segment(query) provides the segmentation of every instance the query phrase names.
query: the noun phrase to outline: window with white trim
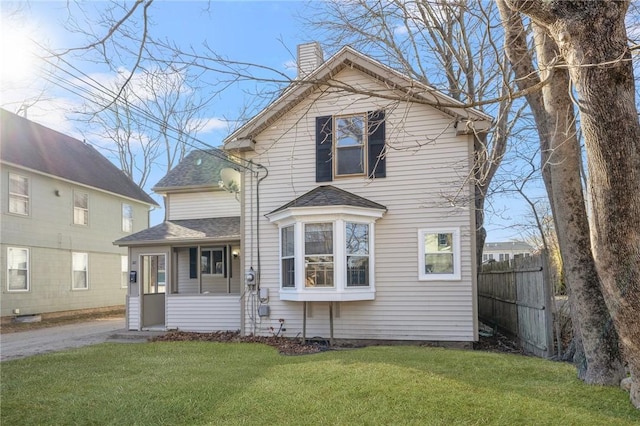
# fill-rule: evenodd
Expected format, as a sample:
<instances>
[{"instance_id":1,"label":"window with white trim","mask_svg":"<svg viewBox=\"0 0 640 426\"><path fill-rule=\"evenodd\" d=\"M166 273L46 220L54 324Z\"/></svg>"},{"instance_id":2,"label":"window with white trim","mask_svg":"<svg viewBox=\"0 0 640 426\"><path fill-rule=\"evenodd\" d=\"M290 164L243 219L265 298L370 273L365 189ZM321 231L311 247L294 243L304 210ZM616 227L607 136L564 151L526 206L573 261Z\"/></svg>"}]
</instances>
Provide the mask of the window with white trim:
<instances>
[{"instance_id":1,"label":"window with white trim","mask_svg":"<svg viewBox=\"0 0 640 426\"><path fill-rule=\"evenodd\" d=\"M201 252L201 270L202 274L217 276L223 276L225 273L225 264L223 252L223 248L219 248L213 249L203 249Z\"/></svg>"},{"instance_id":2,"label":"window with white trim","mask_svg":"<svg viewBox=\"0 0 640 426\"><path fill-rule=\"evenodd\" d=\"M346 236L345 234L346 250L347 278L346 283L347 287L365 287L369 285L369 224L346 222Z\"/></svg>"},{"instance_id":3,"label":"window with white trim","mask_svg":"<svg viewBox=\"0 0 640 426\"><path fill-rule=\"evenodd\" d=\"M25 248L7 247L7 291L29 291L29 249Z\"/></svg>"},{"instance_id":4,"label":"window with white trim","mask_svg":"<svg viewBox=\"0 0 640 426\"><path fill-rule=\"evenodd\" d=\"M310 223L304 225L305 275L305 287L334 287L334 267L333 244L333 223Z\"/></svg>"},{"instance_id":5,"label":"window with white trim","mask_svg":"<svg viewBox=\"0 0 640 426\"><path fill-rule=\"evenodd\" d=\"M11 213L23 215L29 215L29 179L23 176L11 173L9 173L9 212Z\"/></svg>"},{"instance_id":6,"label":"window with white trim","mask_svg":"<svg viewBox=\"0 0 640 426\"><path fill-rule=\"evenodd\" d=\"M281 266L282 288L295 288L295 243L294 226L292 225L281 228Z\"/></svg>"},{"instance_id":7,"label":"window with white trim","mask_svg":"<svg viewBox=\"0 0 640 426\"><path fill-rule=\"evenodd\" d=\"M88 225L88 194L82 192L74 191L74 224L79 225Z\"/></svg>"},{"instance_id":8,"label":"window with white trim","mask_svg":"<svg viewBox=\"0 0 640 426\"><path fill-rule=\"evenodd\" d=\"M88 289L88 253L84 253L74 252L72 255L72 290L84 290Z\"/></svg>"},{"instance_id":9,"label":"window with white trim","mask_svg":"<svg viewBox=\"0 0 640 426\"><path fill-rule=\"evenodd\" d=\"M128 286L128 256L122 255L121 258L121 288L127 288Z\"/></svg>"},{"instance_id":10,"label":"window with white trim","mask_svg":"<svg viewBox=\"0 0 640 426\"><path fill-rule=\"evenodd\" d=\"M133 228L133 210L132 205L124 203L122 205L122 232L132 232Z\"/></svg>"},{"instance_id":11,"label":"window with white trim","mask_svg":"<svg viewBox=\"0 0 640 426\"><path fill-rule=\"evenodd\" d=\"M374 222L384 214L384 210L372 209L353 209L343 206L328 206L321 209L312 208L290 209L269 215L270 220L279 225L280 247L280 299L294 301L342 301L371 300L375 299L374 249Z\"/></svg>"},{"instance_id":12,"label":"window with white trim","mask_svg":"<svg viewBox=\"0 0 640 426\"><path fill-rule=\"evenodd\" d=\"M449 229L421 229L418 231L419 251L419 280L461 280L460 263L460 232L458 228L451 228Z\"/></svg>"}]
</instances>

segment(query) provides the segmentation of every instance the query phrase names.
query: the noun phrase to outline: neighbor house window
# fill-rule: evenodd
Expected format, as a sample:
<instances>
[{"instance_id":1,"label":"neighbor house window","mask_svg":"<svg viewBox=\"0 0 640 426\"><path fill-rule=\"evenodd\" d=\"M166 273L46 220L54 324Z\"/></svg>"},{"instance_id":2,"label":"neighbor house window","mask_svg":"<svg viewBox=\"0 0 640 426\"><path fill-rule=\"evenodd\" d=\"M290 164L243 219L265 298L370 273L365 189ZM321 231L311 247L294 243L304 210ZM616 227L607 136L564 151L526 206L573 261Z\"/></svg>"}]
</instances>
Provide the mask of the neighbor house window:
<instances>
[{"instance_id":1,"label":"neighbor house window","mask_svg":"<svg viewBox=\"0 0 640 426\"><path fill-rule=\"evenodd\" d=\"M282 287L287 288L295 288L295 255L294 226L288 226L281 229L281 261Z\"/></svg>"},{"instance_id":2,"label":"neighbor house window","mask_svg":"<svg viewBox=\"0 0 640 426\"><path fill-rule=\"evenodd\" d=\"M365 173L366 149L366 116L363 114L350 116L339 116L335 117L335 143L334 147L335 167L335 176L352 175L360 175Z\"/></svg>"},{"instance_id":3,"label":"neighbor house window","mask_svg":"<svg viewBox=\"0 0 640 426\"><path fill-rule=\"evenodd\" d=\"M22 176L11 173L9 173L9 212L24 215L29 215L29 181L27 177Z\"/></svg>"},{"instance_id":4,"label":"neighbor house window","mask_svg":"<svg viewBox=\"0 0 640 426\"><path fill-rule=\"evenodd\" d=\"M8 247L7 252L7 291L29 291L29 249L23 248Z\"/></svg>"},{"instance_id":5,"label":"neighbor house window","mask_svg":"<svg viewBox=\"0 0 640 426\"><path fill-rule=\"evenodd\" d=\"M203 249L201 252L201 271L203 274L214 275L224 275L225 268L224 261L223 249Z\"/></svg>"},{"instance_id":6,"label":"neighbor house window","mask_svg":"<svg viewBox=\"0 0 640 426\"><path fill-rule=\"evenodd\" d=\"M365 224L346 222L346 251L347 279L346 283L347 287L369 286L369 225Z\"/></svg>"},{"instance_id":7,"label":"neighbor house window","mask_svg":"<svg viewBox=\"0 0 640 426\"><path fill-rule=\"evenodd\" d=\"M122 206L122 232L132 232L133 228L133 209L131 205L123 203Z\"/></svg>"},{"instance_id":8,"label":"neighbor house window","mask_svg":"<svg viewBox=\"0 0 640 426\"><path fill-rule=\"evenodd\" d=\"M127 288L128 286L128 257L126 256L121 256L121 288Z\"/></svg>"},{"instance_id":9,"label":"neighbor house window","mask_svg":"<svg viewBox=\"0 0 640 426\"><path fill-rule=\"evenodd\" d=\"M72 255L72 289L77 290L88 289L88 253L81 253L73 252Z\"/></svg>"},{"instance_id":10,"label":"neighbor house window","mask_svg":"<svg viewBox=\"0 0 640 426\"><path fill-rule=\"evenodd\" d=\"M424 280L459 280L461 275L460 270L460 236L459 229L423 229L418 232L419 248L419 279Z\"/></svg>"},{"instance_id":11,"label":"neighbor house window","mask_svg":"<svg viewBox=\"0 0 640 426\"><path fill-rule=\"evenodd\" d=\"M79 225L88 225L88 194L81 192L74 192L74 224Z\"/></svg>"}]
</instances>

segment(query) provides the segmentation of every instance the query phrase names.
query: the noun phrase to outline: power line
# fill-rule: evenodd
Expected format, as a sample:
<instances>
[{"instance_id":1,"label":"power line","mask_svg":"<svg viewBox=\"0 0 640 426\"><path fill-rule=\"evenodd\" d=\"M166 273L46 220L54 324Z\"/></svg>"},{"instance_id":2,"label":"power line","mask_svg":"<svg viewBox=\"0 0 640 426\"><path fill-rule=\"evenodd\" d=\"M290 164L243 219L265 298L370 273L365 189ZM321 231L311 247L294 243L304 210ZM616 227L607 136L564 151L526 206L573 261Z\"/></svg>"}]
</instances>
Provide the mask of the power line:
<instances>
[{"instance_id":1,"label":"power line","mask_svg":"<svg viewBox=\"0 0 640 426\"><path fill-rule=\"evenodd\" d=\"M109 101L108 109L112 103L121 103L117 93L102 84L64 59L48 51L51 55L76 72L65 68L48 58L42 58L44 62L68 76L68 79L58 75L51 70L41 66L45 80L64 90L69 92L76 96L94 104L97 100ZM170 131L179 136L165 132L166 136L193 149L198 149L224 161L227 161L246 170L254 172L254 163L239 157L231 155L163 121L133 103L127 103L127 107L137 119L136 124L144 128L152 129L151 123ZM144 102L134 92L133 94L138 100ZM200 144L200 146L190 142L190 140ZM206 147L207 151L203 150L202 146ZM180 137L185 137L181 141Z\"/></svg>"}]
</instances>

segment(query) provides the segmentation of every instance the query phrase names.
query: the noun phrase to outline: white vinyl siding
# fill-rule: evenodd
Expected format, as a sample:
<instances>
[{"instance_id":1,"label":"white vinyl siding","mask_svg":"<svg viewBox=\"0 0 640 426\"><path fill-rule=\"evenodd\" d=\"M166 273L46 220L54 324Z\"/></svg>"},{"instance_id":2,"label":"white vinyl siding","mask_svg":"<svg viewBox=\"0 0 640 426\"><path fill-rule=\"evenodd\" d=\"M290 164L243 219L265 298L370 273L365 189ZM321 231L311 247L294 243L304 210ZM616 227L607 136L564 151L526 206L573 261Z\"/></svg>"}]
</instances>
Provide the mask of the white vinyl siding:
<instances>
[{"instance_id":1,"label":"white vinyl siding","mask_svg":"<svg viewBox=\"0 0 640 426\"><path fill-rule=\"evenodd\" d=\"M475 289L473 266L473 220L468 205L474 194L468 179L472 154L472 136L457 135L452 118L429 106L373 99L366 96L335 94L328 91L320 101L311 104L311 99L306 99L256 137L256 152L246 152L246 158L267 166L270 174L260 185L260 286L270 288L271 294L280 293L280 263L279 228L263 216L320 185L315 180L315 118L319 116L356 114L365 111L386 110L386 142L392 146L386 156L386 179L368 179L364 176L342 177L330 184L386 206L388 212L375 223L374 259L375 300L334 302L334 338L407 340L471 341L477 338L477 330L474 295ZM440 227L460 229L460 280L423 282L418 279L418 252L417 235L419 229ZM278 318L285 318L287 331L284 335L293 337L302 330L302 303L286 301L270 297L271 316L256 325L256 333L268 334L271 326L278 327ZM329 336L329 302L308 302L307 336ZM345 69L334 77L346 84L366 90L387 90L355 69ZM255 230L255 212L248 201L256 196L250 185L246 185L245 236ZM246 238L243 259L251 259L250 240ZM246 330L251 331L251 318L246 313ZM244 269L258 266L247 261ZM253 258L257 257L257 247L254 241Z\"/></svg>"},{"instance_id":2,"label":"white vinyl siding","mask_svg":"<svg viewBox=\"0 0 640 426\"><path fill-rule=\"evenodd\" d=\"M126 288L128 287L129 275L128 256L121 256L121 288Z\"/></svg>"},{"instance_id":3,"label":"white vinyl siding","mask_svg":"<svg viewBox=\"0 0 640 426\"><path fill-rule=\"evenodd\" d=\"M194 219L203 218L228 217L240 216L240 204L233 194L223 191L212 191L208 192L168 194L168 220Z\"/></svg>"},{"instance_id":4,"label":"white vinyl siding","mask_svg":"<svg viewBox=\"0 0 640 426\"><path fill-rule=\"evenodd\" d=\"M241 301L237 294L225 295L202 295L192 296L175 294L167 296L167 307L166 328L195 332L203 332L237 330L241 328Z\"/></svg>"}]
</instances>

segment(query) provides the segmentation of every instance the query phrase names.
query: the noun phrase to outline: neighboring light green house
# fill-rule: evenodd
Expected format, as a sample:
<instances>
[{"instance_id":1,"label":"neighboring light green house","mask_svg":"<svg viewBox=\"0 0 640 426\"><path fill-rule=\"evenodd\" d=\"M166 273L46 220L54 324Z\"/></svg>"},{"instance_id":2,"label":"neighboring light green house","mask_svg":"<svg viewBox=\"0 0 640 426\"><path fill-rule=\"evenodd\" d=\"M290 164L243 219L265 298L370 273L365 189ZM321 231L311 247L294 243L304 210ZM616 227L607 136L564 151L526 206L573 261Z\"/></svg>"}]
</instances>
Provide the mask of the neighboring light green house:
<instances>
[{"instance_id":1,"label":"neighboring light green house","mask_svg":"<svg viewBox=\"0 0 640 426\"><path fill-rule=\"evenodd\" d=\"M128 177L90 145L4 110L0 109L0 132L1 231L0 251L1 315L3 319L16 316L121 306L125 303L129 268L127 250L113 245L114 240L149 227L149 211L159 205Z\"/></svg>"},{"instance_id":2,"label":"neighboring light green house","mask_svg":"<svg viewBox=\"0 0 640 426\"><path fill-rule=\"evenodd\" d=\"M203 332L240 329L242 334L298 336L362 340L471 342L478 339L475 232L473 173L474 145L490 128L492 117L464 105L346 46L324 62L319 44L310 43L298 47L299 76L276 100L224 140L224 150L193 151L153 189L166 197L165 223L114 242L129 247L132 260L137 258L137 281L130 284L127 307L128 328L134 330L153 328Z\"/></svg>"}]
</instances>

